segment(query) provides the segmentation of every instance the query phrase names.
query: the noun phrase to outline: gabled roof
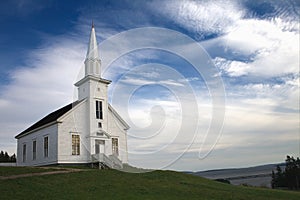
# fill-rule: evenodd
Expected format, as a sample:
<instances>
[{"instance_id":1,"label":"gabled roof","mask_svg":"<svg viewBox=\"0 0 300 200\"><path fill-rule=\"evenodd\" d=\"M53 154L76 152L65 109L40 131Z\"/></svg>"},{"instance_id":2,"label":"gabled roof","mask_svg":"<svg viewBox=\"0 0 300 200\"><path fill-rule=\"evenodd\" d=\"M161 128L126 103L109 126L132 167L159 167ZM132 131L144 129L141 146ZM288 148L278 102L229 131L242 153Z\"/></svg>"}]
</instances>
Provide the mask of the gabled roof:
<instances>
[{"instance_id":1,"label":"gabled roof","mask_svg":"<svg viewBox=\"0 0 300 200\"><path fill-rule=\"evenodd\" d=\"M77 101L69 104L49 114L22 132L16 136L14 137L17 139L21 138L22 136L26 135L30 132L34 130L44 126L48 124L56 122L58 119L69 111L76 105L83 101L82 99L81 101ZM123 125L124 125L125 129L126 130L130 128L129 126L121 117L113 108L109 103L109 108L112 112Z\"/></svg>"},{"instance_id":2,"label":"gabled roof","mask_svg":"<svg viewBox=\"0 0 300 200\"><path fill-rule=\"evenodd\" d=\"M16 136L15 137L16 139L20 138L25 135L29 132L43 126L52 122L54 122L60 117L72 109L72 107L76 104L78 104L78 101L71 103L49 114L31 126Z\"/></svg>"},{"instance_id":3,"label":"gabled roof","mask_svg":"<svg viewBox=\"0 0 300 200\"><path fill-rule=\"evenodd\" d=\"M110 109L112 113L119 121L125 128L125 130L128 130L130 127L125 121L117 112L109 103L108 105L109 111Z\"/></svg>"}]
</instances>

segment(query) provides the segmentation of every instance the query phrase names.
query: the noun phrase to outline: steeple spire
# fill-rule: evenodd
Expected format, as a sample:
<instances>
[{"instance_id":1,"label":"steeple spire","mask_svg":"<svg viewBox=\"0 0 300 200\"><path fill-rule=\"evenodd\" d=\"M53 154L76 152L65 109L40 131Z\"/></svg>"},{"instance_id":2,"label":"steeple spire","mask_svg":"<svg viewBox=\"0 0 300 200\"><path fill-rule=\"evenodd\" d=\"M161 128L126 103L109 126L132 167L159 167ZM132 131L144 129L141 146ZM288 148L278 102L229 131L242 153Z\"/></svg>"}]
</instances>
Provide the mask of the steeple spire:
<instances>
[{"instance_id":1,"label":"steeple spire","mask_svg":"<svg viewBox=\"0 0 300 200\"><path fill-rule=\"evenodd\" d=\"M85 76L91 75L93 76L100 77L101 73L100 66L101 68L101 63L99 58L97 42L96 37L95 29L93 21L92 20L92 25L89 42L88 48L85 61Z\"/></svg>"}]
</instances>

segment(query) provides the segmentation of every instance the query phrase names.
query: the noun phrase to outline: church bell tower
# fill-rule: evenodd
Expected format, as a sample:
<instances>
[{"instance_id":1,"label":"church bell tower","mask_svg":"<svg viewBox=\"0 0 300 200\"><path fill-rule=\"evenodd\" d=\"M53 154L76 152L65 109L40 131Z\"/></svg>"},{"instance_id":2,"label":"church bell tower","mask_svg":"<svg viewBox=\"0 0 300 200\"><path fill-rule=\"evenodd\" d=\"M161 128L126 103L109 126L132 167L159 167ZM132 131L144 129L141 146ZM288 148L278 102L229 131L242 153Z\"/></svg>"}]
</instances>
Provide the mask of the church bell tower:
<instances>
[{"instance_id":1,"label":"church bell tower","mask_svg":"<svg viewBox=\"0 0 300 200\"><path fill-rule=\"evenodd\" d=\"M74 85L78 88L78 100L80 101L82 100L87 101L87 105L88 121L88 132L91 137L95 136L99 130L107 131L108 125L108 97L107 92L108 86L111 82L111 81L101 78L101 61L99 57L98 44L97 46L96 34L94 24L92 25L89 42L86 57L84 62L85 68L85 76Z\"/></svg>"}]
</instances>

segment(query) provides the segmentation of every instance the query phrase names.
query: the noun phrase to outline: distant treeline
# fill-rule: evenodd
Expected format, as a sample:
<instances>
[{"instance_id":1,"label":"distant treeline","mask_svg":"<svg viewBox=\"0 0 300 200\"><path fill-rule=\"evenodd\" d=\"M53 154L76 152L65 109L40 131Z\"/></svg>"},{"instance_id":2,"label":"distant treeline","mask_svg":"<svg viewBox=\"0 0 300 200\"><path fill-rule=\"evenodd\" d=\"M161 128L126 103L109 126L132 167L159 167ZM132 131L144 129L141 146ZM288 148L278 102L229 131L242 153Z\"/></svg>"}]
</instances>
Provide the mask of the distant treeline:
<instances>
[{"instance_id":1,"label":"distant treeline","mask_svg":"<svg viewBox=\"0 0 300 200\"><path fill-rule=\"evenodd\" d=\"M16 162L16 155L14 154L11 156L9 156L7 152L1 151L0 154L0 163L3 162Z\"/></svg>"},{"instance_id":2,"label":"distant treeline","mask_svg":"<svg viewBox=\"0 0 300 200\"><path fill-rule=\"evenodd\" d=\"M280 166L278 164L275 173L272 169L272 179L271 184L272 188L286 188L299 190L300 188L300 160L298 156L296 160L294 157L287 156L286 160L285 161L285 170L282 170Z\"/></svg>"}]
</instances>

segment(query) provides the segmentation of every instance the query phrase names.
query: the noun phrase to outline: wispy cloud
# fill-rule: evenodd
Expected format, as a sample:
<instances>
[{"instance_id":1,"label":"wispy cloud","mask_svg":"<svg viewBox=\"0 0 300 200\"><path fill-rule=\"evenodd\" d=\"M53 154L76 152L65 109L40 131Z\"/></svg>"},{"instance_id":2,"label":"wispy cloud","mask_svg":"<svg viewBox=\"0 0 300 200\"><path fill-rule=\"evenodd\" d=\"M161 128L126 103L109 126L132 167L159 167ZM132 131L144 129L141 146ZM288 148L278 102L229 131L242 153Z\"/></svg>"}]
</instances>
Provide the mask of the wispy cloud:
<instances>
[{"instance_id":1,"label":"wispy cloud","mask_svg":"<svg viewBox=\"0 0 300 200\"><path fill-rule=\"evenodd\" d=\"M201 38L208 35L218 35L226 33L230 27L234 26L236 22L244 16L245 11L237 2L233 1L226 0L208 1L202 1L185 0L181 1L163 1L161 6L153 5L154 9L158 9L164 16L171 19L176 23L184 28L197 34L197 37Z\"/></svg>"},{"instance_id":2,"label":"wispy cloud","mask_svg":"<svg viewBox=\"0 0 300 200\"><path fill-rule=\"evenodd\" d=\"M225 53L225 58L216 57L215 62L224 72L231 76L239 76L244 75L268 77L284 76L291 73L295 74L299 73L299 29L292 28L299 22L295 21L289 23L288 28L283 28L280 19L276 19L271 21L252 19L250 20L241 20L238 26L233 29L230 33L221 38L217 39L217 42L220 42L227 51L232 52L230 53L237 56L227 59ZM237 60L239 55L246 55L250 60L243 61Z\"/></svg>"},{"instance_id":3,"label":"wispy cloud","mask_svg":"<svg viewBox=\"0 0 300 200\"><path fill-rule=\"evenodd\" d=\"M297 152L299 126L299 75L299 16L294 5L287 5L280 1L275 3L265 2L270 6L274 6L274 11L264 16L257 17L250 9L244 6L250 2L224 1L178 1L176 5L172 4L166 0L160 11L164 15L170 18L180 26L200 35L203 41L202 35L213 35L213 39L201 42L213 59L214 63L220 70L225 84L227 96L226 117L222 136L215 150L224 148L224 144L233 149L239 149L241 144L251 143L251 149L256 146L260 149L253 154L258 154L263 148L263 142L258 141L257 136L262 141L271 141L279 145L280 138L285 137L286 143L293 144L290 148L289 152ZM228 4L225 9L225 17L219 9ZM200 144L197 139L195 144Z\"/></svg>"},{"instance_id":4,"label":"wispy cloud","mask_svg":"<svg viewBox=\"0 0 300 200\"><path fill-rule=\"evenodd\" d=\"M55 38L56 41L49 42L50 38L49 37L47 43L52 45L46 46L42 46L38 49L32 51L28 53L27 61L24 66L20 66L9 74L11 80L9 85L5 85L1 86L0 103L0 125L3 127L0 134L0 146L4 145L9 141L15 144L14 136L27 127L44 116L48 113L73 101L74 99L73 95L75 90L73 86L79 71L82 66L85 53L85 49L82 43L77 42L64 37ZM8 151L14 152L14 145L8 148Z\"/></svg>"}]
</instances>

